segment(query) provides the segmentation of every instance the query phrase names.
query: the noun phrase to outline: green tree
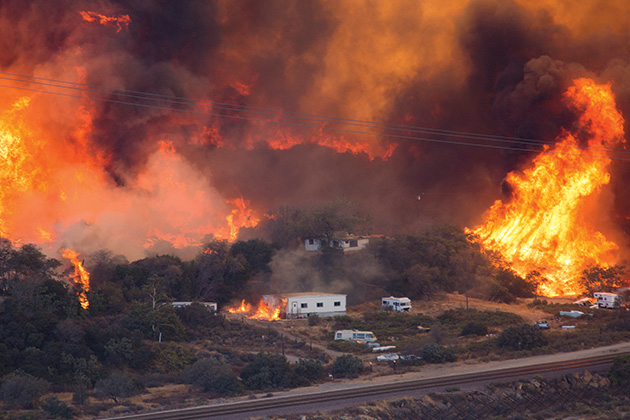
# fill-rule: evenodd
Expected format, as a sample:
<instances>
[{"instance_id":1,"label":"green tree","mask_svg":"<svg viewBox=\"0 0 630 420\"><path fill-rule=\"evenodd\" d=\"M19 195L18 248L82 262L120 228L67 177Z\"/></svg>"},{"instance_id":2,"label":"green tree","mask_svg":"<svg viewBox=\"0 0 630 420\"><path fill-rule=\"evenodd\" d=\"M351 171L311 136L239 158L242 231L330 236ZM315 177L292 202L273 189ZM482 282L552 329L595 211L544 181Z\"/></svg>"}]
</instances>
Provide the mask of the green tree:
<instances>
[{"instance_id":1,"label":"green tree","mask_svg":"<svg viewBox=\"0 0 630 420\"><path fill-rule=\"evenodd\" d=\"M409 284L409 293L405 293L412 298L426 297L429 301L440 288L440 281L442 276L438 267L430 267L420 264L416 264L403 272Z\"/></svg>"},{"instance_id":2,"label":"green tree","mask_svg":"<svg viewBox=\"0 0 630 420\"><path fill-rule=\"evenodd\" d=\"M249 277L250 273L247 268L247 262L245 258L241 253L232 255L227 241L221 240L214 240L205 245L202 252L198 255L193 263L194 270L193 289L195 299L201 301L214 301L220 304L229 302L236 293L241 293Z\"/></svg>"},{"instance_id":3,"label":"green tree","mask_svg":"<svg viewBox=\"0 0 630 420\"><path fill-rule=\"evenodd\" d=\"M319 360L309 359L299 359L297 366L295 368L295 373L299 376L305 378L309 383L317 381L323 379L326 375L324 367Z\"/></svg>"},{"instance_id":4,"label":"green tree","mask_svg":"<svg viewBox=\"0 0 630 420\"><path fill-rule=\"evenodd\" d=\"M498 337L498 345L513 350L528 350L545 345L547 341L542 332L538 327L528 324L524 324L519 326L512 326L505 329Z\"/></svg>"},{"instance_id":5,"label":"green tree","mask_svg":"<svg viewBox=\"0 0 630 420\"><path fill-rule=\"evenodd\" d=\"M314 238L319 239L323 247L333 247L336 234L359 233L365 230L368 222L368 217L362 214L358 209L356 203L342 196L340 196L323 206L312 211L303 213L298 226L298 233L301 238Z\"/></svg>"},{"instance_id":6,"label":"green tree","mask_svg":"<svg viewBox=\"0 0 630 420\"><path fill-rule=\"evenodd\" d=\"M41 405L42 410L46 413L48 418L53 418L70 419L74 418L75 410L70 406L60 400L54 396L49 396L51 397L46 398Z\"/></svg>"},{"instance_id":7,"label":"green tree","mask_svg":"<svg viewBox=\"0 0 630 420\"><path fill-rule=\"evenodd\" d=\"M435 364L443 363L447 362L451 362L455 360L454 354L452 350L438 344L433 343L429 343L424 346L421 350L420 355L425 362Z\"/></svg>"},{"instance_id":8,"label":"green tree","mask_svg":"<svg viewBox=\"0 0 630 420\"><path fill-rule=\"evenodd\" d=\"M197 361L183 371L182 376L184 382L192 385L201 389L205 392L209 392L223 396L241 394L244 388L236 375L226 363L213 359L204 358Z\"/></svg>"},{"instance_id":9,"label":"green tree","mask_svg":"<svg viewBox=\"0 0 630 420\"><path fill-rule=\"evenodd\" d=\"M244 385L248 389L269 389L290 388L294 383L294 372L284 356L270 354L261 352L256 356L255 360L244 367L240 375Z\"/></svg>"},{"instance_id":10,"label":"green tree","mask_svg":"<svg viewBox=\"0 0 630 420\"><path fill-rule=\"evenodd\" d=\"M496 283L495 284L490 296L492 300L510 303L514 301L519 297L525 298L534 296L535 289L535 285L519 276L517 273L510 269L506 268L499 268L494 277Z\"/></svg>"},{"instance_id":11,"label":"green tree","mask_svg":"<svg viewBox=\"0 0 630 420\"><path fill-rule=\"evenodd\" d=\"M625 265L616 265L609 267L604 267L597 265L584 270L580 280L586 295L591 295L595 292L611 292L617 287L621 285L621 277L625 271Z\"/></svg>"},{"instance_id":12,"label":"green tree","mask_svg":"<svg viewBox=\"0 0 630 420\"><path fill-rule=\"evenodd\" d=\"M18 406L25 409L29 409L37 407L40 398L48 391L50 386L48 382L40 378L38 378L18 370L15 372L2 377L0 389L0 399L6 404L10 406Z\"/></svg>"},{"instance_id":13,"label":"green tree","mask_svg":"<svg viewBox=\"0 0 630 420\"><path fill-rule=\"evenodd\" d=\"M103 399L107 398L111 399L114 403L118 404L120 399L126 398L140 394L144 388L139 382L133 379L125 373L115 373L106 378L98 381L95 383L95 391L98 398Z\"/></svg>"},{"instance_id":14,"label":"green tree","mask_svg":"<svg viewBox=\"0 0 630 420\"><path fill-rule=\"evenodd\" d=\"M613 364L609 369L609 377L612 383L617 386L626 387L630 386L630 355L620 355L615 358Z\"/></svg>"},{"instance_id":15,"label":"green tree","mask_svg":"<svg viewBox=\"0 0 630 420\"><path fill-rule=\"evenodd\" d=\"M279 248L288 248L291 243L299 237L299 225L303 215L303 211L299 209L285 206L283 206L269 213L270 217L261 224L261 229L271 241L273 245Z\"/></svg>"},{"instance_id":16,"label":"green tree","mask_svg":"<svg viewBox=\"0 0 630 420\"><path fill-rule=\"evenodd\" d=\"M463 336L471 335L484 336L488 334L488 329L486 325L480 323L474 322L468 322L462 329L460 335Z\"/></svg>"},{"instance_id":17,"label":"green tree","mask_svg":"<svg viewBox=\"0 0 630 420\"><path fill-rule=\"evenodd\" d=\"M355 356L349 355L343 355L336 358L331 368L331 372L334 376L349 377L355 377L363 371L363 363L361 359Z\"/></svg>"},{"instance_id":18,"label":"green tree","mask_svg":"<svg viewBox=\"0 0 630 420\"><path fill-rule=\"evenodd\" d=\"M233 244L230 248L230 253L234 258L238 255L242 255L246 261L246 266L251 273L266 271L270 271L269 264L275 252L273 246L269 243L260 239L254 239L246 241L239 241Z\"/></svg>"}]
</instances>

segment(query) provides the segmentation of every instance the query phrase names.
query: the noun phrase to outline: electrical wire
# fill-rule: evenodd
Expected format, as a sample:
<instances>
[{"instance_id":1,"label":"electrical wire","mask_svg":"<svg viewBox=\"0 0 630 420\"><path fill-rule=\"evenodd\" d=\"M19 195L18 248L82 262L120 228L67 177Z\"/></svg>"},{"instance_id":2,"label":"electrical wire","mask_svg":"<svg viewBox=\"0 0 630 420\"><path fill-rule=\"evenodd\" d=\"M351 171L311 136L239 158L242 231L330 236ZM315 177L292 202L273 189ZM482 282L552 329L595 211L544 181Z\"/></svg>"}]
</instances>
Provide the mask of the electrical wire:
<instances>
[{"instance_id":1,"label":"electrical wire","mask_svg":"<svg viewBox=\"0 0 630 420\"><path fill-rule=\"evenodd\" d=\"M514 137L489 135L402 125L386 124L367 121L289 112L267 108L262 108L203 100L194 100L189 98L136 91L107 88L52 79L40 78L12 73L0 72L0 79L49 87L65 89L82 92L82 96L66 93L8 85L0 85L2 87L47 94L106 102L110 103L217 117L284 125L306 128L406 140L412 140L506 150L531 152L533 150L524 146L552 145L544 141ZM338 124L393 131L378 133L367 131L346 129L327 125L312 125L294 122L254 118L245 116L170 107L149 103L129 102L134 99L177 105L192 106L263 116L283 117L295 120L315 121L330 124ZM454 137L491 142L510 142L510 146L451 140L396 134L396 132L431 134L439 136ZM630 152L596 147L596 152L606 152L624 155ZM123 100L92 96L89 94L104 94L122 96ZM615 160L630 161L630 157L604 156ZM552 150L542 150L544 154ZM582 154L593 155L591 152Z\"/></svg>"}]
</instances>

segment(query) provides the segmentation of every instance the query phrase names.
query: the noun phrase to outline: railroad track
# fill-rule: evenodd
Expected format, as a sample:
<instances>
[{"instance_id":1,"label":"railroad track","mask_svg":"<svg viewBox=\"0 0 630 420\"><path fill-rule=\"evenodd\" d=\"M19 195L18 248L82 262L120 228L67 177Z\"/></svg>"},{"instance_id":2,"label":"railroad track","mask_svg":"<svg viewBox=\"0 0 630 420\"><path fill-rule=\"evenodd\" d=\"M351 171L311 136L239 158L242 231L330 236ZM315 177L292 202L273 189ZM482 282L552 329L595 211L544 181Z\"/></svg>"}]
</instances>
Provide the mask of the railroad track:
<instances>
[{"instance_id":1,"label":"railroad track","mask_svg":"<svg viewBox=\"0 0 630 420\"><path fill-rule=\"evenodd\" d=\"M405 391L456 386L477 382L485 382L531 375L611 364L620 353L601 356L596 356L559 362L545 363L509 368L497 369L480 372L450 375L441 377L404 380L388 383L349 387L341 390L315 392L306 394L273 397L256 400L251 400L157 412L137 414L123 417L112 417L102 420L183 420L219 418L223 416L269 410L281 407L297 406L362 397L395 393Z\"/></svg>"}]
</instances>

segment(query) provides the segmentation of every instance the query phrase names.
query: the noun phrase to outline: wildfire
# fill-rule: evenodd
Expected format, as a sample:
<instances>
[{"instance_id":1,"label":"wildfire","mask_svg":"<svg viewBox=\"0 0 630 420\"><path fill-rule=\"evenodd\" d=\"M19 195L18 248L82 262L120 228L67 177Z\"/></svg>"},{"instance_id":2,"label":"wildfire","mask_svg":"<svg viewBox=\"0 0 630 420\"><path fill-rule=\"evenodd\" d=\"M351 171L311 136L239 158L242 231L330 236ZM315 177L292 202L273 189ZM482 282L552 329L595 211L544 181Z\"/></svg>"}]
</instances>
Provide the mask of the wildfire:
<instances>
[{"instance_id":1,"label":"wildfire","mask_svg":"<svg viewBox=\"0 0 630 420\"><path fill-rule=\"evenodd\" d=\"M116 32L118 33L122 31L124 25L126 30L131 22L129 15L112 16L108 16L101 14L89 11L80 11L83 20L87 22L94 23L98 23L105 26L116 26L117 28Z\"/></svg>"},{"instance_id":2,"label":"wildfire","mask_svg":"<svg viewBox=\"0 0 630 420\"><path fill-rule=\"evenodd\" d=\"M30 98L24 97L17 100L11 109L0 114L0 236L15 239L21 239L13 237L14 224L11 219L14 214L14 207L22 194L34 191L45 191L47 187L43 174L45 165L39 165L36 157L42 153L42 145L22 120L19 114L30 105ZM45 237L49 234L42 228L39 233L46 232Z\"/></svg>"},{"instance_id":3,"label":"wildfire","mask_svg":"<svg viewBox=\"0 0 630 420\"><path fill-rule=\"evenodd\" d=\"M239 307L235 308L228 308L229 313L239 313L244 314L247 318L252 319L271 321L276 321L281 319L280 314L282 309L283 308L279 306L274 308L267 304L261 299L257 307L253 310L251 304L247 303L243 299Z\"/></svg>"},{"instance_id":4,"label":"wildfire","mask_svg":"<svg viewBox=\"0 0 630 420\"><path fill-rule=\"evenodd\" d=\"M623 140L623 118L617 110L610 85L598 85L588 79L577 79L564 96L581 114L574 134L567 132L562 134L554 147L545 147L544 152L535 157L531 167L522 171L509 173L506 180L513 191L511 201L504 203L498 199L484 216L485 222L472 231L479 239L484 248L499 252L519 275L525 276L534 269L540 272L551 282L541 286L541 291L549 296L579 292L580 288L576 281L587 266L594 264L609 265L614 263L612 252L618 248L616 244L610 241L588 224L587 200L592 199L611 178L607 171L610 161L603 149ZM578 133L588 133L588 143L586 147L581 147L576 137Z\"/></svg>"},{"instance_id":5,"label":"wildfire","mask_svg":"<svg viewBox=\"0 0 630 420\"><path fill-rule=\"evenodd\" d=\"M74 274L72 277L75 283L79 284L81 287L81 291L79 294L79 299L81 306L86 310L89 306L89 302L87 297L87 293L90 289L89 273L84 267L82 262L78 259L79 253L70 249L62 249L62 254L63 258L69 259L74 267Z\"/></svg>"},{"instance_id":6,"label":"wildfire","mask_svg":"<svg viewBox=\"0 0 630 420\"><path fill-rule=\"evenodd\" d=\"M355 155L365 154L371 160L378 158L385 161L391 157L398 144L392 143L387 145L365 141L352 141L341 135L338 136L327 133L322 129L316 135L309 139L293 135L283 130L279 130L272 136L266 140L269 147L275 150L287 150L301 144L311 143L331 149L338 153L344 153L349 152Z\"/></svg>"},{"instance_id":7,"label":"wildfire","mask_svg":"<svg viewBox=\"0 0 630 420\"><path fill-rule=\"evenodd\" d=\"M249 208L248 209L249 201L239 198L232 200L227 200L226 202L234 207L231 212L231 213L226 216L228 234L219 232L216 236L220 238L223 237L231 241L236 241L240 228L244 227L248 227L248 228L257 226L260 220L254 213L253 209Z\"/></svg>"}]
</instances>

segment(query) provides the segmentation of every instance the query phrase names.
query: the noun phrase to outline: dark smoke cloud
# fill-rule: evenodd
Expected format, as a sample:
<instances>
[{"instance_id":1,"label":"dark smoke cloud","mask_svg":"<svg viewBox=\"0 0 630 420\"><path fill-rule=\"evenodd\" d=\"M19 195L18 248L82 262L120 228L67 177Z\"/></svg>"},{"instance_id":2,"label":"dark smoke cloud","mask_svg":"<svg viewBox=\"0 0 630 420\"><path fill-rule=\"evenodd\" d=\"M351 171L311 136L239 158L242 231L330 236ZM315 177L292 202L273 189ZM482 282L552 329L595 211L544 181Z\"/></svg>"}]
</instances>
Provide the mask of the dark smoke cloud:
<instances>
[{"instance_id":1,"label":"dark smoke cloud","mask_svg":"<svg viewBox=\"0 0 630 420\"><path fill-rule=\"evenodd\" d=\"M441 129L512 136L551 141L575 119L562 103L562 94L573 78L587 75L612 82L621 110L630 116L630 59L628 31L616 24L596 30L585 20L583 33L563 15L592 9L586 3L573 6L577 12L548 2L535 6L515 1L463 0L439 7L414 1L398 1L367 6L350 2L310 1L126 1L95 2L32 2L4 1L0 6L0 64L1 70L76 80L75 64L85 68L86 83L181 97L206 98L243 105L363 119ZM370 159L364 154L339 153L310 143L285 150L271 150L265 142L282 133L308 140L319 135L311 129L289 128L277 125L213 117L195 117L173 111L95 103L91 147L107 156L107 171L121 189L143 170L161 140L170 141L223 197L244 197L262 212L284 205L312 206L342 194L356 200L373 216L375 230L390 234L440 222L468 225L478 222L482 213L500 194L501 182L507 172L527 163L539 148L514 141L503 144L513 150L499 150L402 140L389 160ZM82 21L78 12L85 9L111 15L129 14L130 26L120 31ZM623 225L630 211L625 184L613 178L616 219ZM346 140L378 145L392 141L345 134ZM613 169L625 177L628 169L620 164ZM629 7L615 2L618 16Z\"/></svg>"}]
</instances>

